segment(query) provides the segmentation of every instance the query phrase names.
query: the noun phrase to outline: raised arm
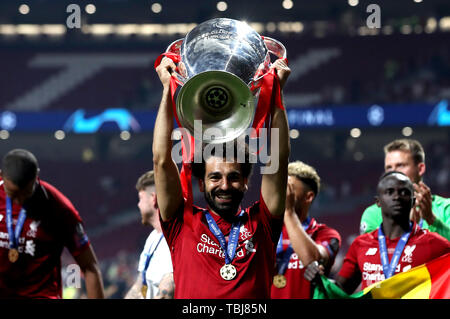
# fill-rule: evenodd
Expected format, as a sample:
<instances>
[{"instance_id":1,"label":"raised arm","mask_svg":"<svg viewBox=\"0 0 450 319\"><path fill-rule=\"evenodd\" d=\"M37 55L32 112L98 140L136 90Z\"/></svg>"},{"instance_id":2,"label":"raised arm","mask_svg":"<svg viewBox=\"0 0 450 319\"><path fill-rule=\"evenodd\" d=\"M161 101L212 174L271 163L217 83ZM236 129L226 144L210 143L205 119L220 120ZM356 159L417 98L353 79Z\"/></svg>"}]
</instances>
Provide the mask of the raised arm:
<instances>
[{"instance_id":1,"label":"raised arm","mask_svg":"<svg viewBox=\"0 0 450 319\"><path fill-rule=\"evenodd\" d=\"M178 169L171 156L172 144L171 136L173 129L173 123L174 119L171 101L170 84L171 70L175 70L176 67L172 60L164 58L156 70L163 86L163 91L162 98L155 123L153 139L153 159L156 191L158 198L158 206L160 210L161 217L163 221L170 219L181 205L183 200L181 184Z\"/></svg>"},{"instance_id":2,"label":"raised arm","mask_svg":"<svg viewBox=\"0 0 450 319\"><path fill-rule=\"evenodd\" d=\"M284 221L289 237L290 241L295 252L297 254L303 265L307 266L314 261L318 261L328 269L330 257L325 247L316 243L305 231L299 218L295 211L294 205L295 201L294 196L293 186L288 183Z\"/></svg>"},{"instance_id":3,"label":"raised arm","mask_svg":"<svg viewBox=\"0 0 450 319\"><path fill-rule=\"evenodd\" d=\"M273 106L272 114L271 129L273 137L270 144L271 149L270 153L271 159L266 165L266 172L263 174L261 188L262 197L272 215L278 217L283 216L285 208L286 189L287 181L287 173L290 151L289 131L286 111ZM278 59L273 65L277 72L280 82L280 87L282 89L291 71L284 60ZM273 131L278 129L278 139L276 139L277 134Z\"/></svg>"}]
</instances>

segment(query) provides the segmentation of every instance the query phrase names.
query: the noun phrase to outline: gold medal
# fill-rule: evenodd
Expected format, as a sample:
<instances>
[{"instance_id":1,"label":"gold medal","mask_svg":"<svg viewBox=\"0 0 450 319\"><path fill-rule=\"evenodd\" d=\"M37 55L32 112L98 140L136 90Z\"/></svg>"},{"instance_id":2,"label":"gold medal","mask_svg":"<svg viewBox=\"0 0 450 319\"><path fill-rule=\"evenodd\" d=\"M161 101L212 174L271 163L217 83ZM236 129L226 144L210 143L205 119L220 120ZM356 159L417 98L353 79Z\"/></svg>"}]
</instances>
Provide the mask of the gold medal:
<instances>
[{"instance_id":1,"label":"gold medal","mask_svg":"<svg viewBox=\"0 0 450 319\"><path fill-rule=\"evenodd\" d=\"M17 249L10 249L8 253L8 257L10 262L13 263L14 263L18 260L19 256L19 253Z\"/></svg>"},{"instance_id":2,"label":"gold medal","mask_svg":"<svg viewBox=\"0 0 450 319\"><path fill-rule=\"evenodd\" d=\"M235 266L234 266L230 264L225 264L225 265L221 267L220 272L221 277L226 280L231 280L235 278L237 274L237 270L236 270Z\"/></svg>"},{"instance_id":3,"label":"gold medal","mask_svg":"<svg viewBox=\"0 0 450 319\"><path fill-rule=\"evenodd\" d=\"M287 282L286 278L285 276L281 274L278 274L273 277L273 285L277 288L284 288L286 286Z\"/></svg>"},{"instance_id":4,"label":"gold medal","mask_svg":"<svg viewBox=\"0 0 450 319\"><path fill-rule=\"evenodd\" d=\"M147 285L143 285L141 289L141 292L144 299L146 299L147 291L148 288Z\"/></svg>"}]
</instances>

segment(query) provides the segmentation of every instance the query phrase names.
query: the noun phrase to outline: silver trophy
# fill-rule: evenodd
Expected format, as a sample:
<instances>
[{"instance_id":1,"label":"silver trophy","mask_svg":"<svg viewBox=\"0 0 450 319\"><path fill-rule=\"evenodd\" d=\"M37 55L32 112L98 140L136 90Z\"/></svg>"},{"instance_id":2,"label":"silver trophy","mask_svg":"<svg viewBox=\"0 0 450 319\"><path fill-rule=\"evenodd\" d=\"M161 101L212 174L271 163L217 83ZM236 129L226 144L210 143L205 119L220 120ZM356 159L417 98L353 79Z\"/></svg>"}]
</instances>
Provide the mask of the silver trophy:
<instances>
[{"instance_id":1,"label":"silver trophy","mask_svg":"<svg viewBox=\"0 0 450 319\"><path fill-rule=\"evenodd\" d=\"M255 111L261 79L271 66L271 54L279 58L286 58L286 50L280 42L267 37L262 37L245 22L226 18L217 18L201 23L189 32L185 37L174 42L165 51L180 55L181 61L177 67L176 76L181 83L181 88L176 94L176 112L182 126L189 130L192 135L201 134L204 143L224 143L234 139L241 135L252 123ZM210 132L218 131L222 134L214 135L202 134L207 130L213 128ZM201 120L201 129L194 125L194 120Z\"/></svg>"}]
</instances>

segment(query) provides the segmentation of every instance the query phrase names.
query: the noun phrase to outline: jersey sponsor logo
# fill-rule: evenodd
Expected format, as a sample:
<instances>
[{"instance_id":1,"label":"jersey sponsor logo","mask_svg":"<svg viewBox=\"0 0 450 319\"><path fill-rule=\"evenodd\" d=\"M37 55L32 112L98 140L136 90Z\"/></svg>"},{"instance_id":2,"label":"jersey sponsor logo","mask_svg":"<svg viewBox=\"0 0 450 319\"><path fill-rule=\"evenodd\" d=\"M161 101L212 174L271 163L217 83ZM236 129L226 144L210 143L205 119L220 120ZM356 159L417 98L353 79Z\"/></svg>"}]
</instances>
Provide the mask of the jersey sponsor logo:
<instances>
[{"instance_id":1,"label":"jersey sponsor logo","mask_svg":"<svg viewBox=\"0 0 450 319\"><path fill-rule=\"evenodd\" d=\"M386 279L385 278L384 274L380 273L371 273L363 272L362 275L363 280L366 281L368 286L376 282L382 281Z\"/></svg>"},{"instance_id":2,"label":"jersey sponsor logo","mask_svg":"<svg viewBox=\"0 0 450 319\"><path fill-rule=\"evenodd\" d=\"M293 253L291 256L291 257L290 261L288 265L288 269L303 269L304 267L303 263L301 261L296 253Z\"/></svg>"},{"instance_id":3,"label":"jersey sponsor logo","mask_svg":"<svg viewBox=\"0 0 450 319\"><path fill-rule=\"evenodd\" d=\"M401 261L407 263L412 263L412 255L416 247L416 245L407 245L404 250L404 256L403 256Z\"/></svg>"},{"instance_id":4,"label":"jersey sponsor logo","mask_svg":"<svg viewBox=\"0 0 450 319\"><path fill-rule=\"evenodd\" d=\"M25 240L25 237L21 237L19 240L19 246L17 249L19 253L23 253L28 254L32 256L34 256L36 251L36 245L33 240ZM0 232L0 239L6 239L4 240L0 240L0 248L10 249L9 248L9 237L8 233Z\"/></svg>"},{"instance_id":5,"label":"jersey sponsor logo","mask_svg":"<svg viewBox=\"0 0 450 319\"><path fill-rule=\"evenodd\" d=\"M9 240L9 234L6 232L0 232L0 239L4 239Z\"/></svg>"},{"instance_id":6,"label":"jersey sponsor logo","mask_svg":"<svg viewBox=\"0 0 450 319\"><path fill-rule=\"evenodd\" d=\"M377 252L377 248L369 248L366 253L365 255L368 256L372 256L376 254Z\"/></svg>"},{"instance_id":7,"label":"jersey sponsor logo","mask_svg":"<svg viewBox=\"0 0 450 319\"><path fill-rule=\"evenodd\" d=\"M363 265L362 278L366 282L368 286L372 284L386 279L383 273L383 268L381 264L374 264L369 262L365 262ZM401 267L399 263L396 267L396 268L394 273L398 273L401 271Z\"/></svg>"},{"instance_id":8,"label":"jersey sponsor logo","mask_svg":"<svg viewBox=\"0 0 450 319\"><path fill-rule=\"evenodd\" d=\"M208 235L203 233L200 237L200 242L197 244L196 248L199 253L206 254L212 254L220 257L224 259L225 259L225 255L222 249L219 244L213 241ZM241 247L240 249L238 249L236 253L236 257L240 258L244 256L244 251Z\"/></svg>"}]
</instances>

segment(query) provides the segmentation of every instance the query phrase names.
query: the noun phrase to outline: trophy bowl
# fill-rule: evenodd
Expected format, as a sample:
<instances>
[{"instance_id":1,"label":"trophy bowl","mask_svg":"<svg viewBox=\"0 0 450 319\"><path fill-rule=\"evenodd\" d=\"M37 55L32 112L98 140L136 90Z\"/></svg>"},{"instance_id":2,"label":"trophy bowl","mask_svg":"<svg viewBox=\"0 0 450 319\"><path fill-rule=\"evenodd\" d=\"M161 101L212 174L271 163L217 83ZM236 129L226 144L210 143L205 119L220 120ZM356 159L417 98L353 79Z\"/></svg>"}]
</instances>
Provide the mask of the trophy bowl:
<instances>
[{"instance_id":1,"label":"trophy bowl","mask_svg":"<svg viewBox=\"0 0 450 319\"><path fill-rule=\"evenodd\" d=\"M258 91L252 89L259 76L270 68L270 53L285 55L284 47L275 40L262 37L245 22L226 18L217 18L200 23L183 38L172 43L165 51L178 54L181 60L177 68L176 76L181 84L181 88L176 93L176 112L181 124L194 136L201 134L204 143L224 143L232 140L243 134L252 123L255 111ZM201 127L194 125L194 121L201 121Z\"/></svg>"}]
</instances>

